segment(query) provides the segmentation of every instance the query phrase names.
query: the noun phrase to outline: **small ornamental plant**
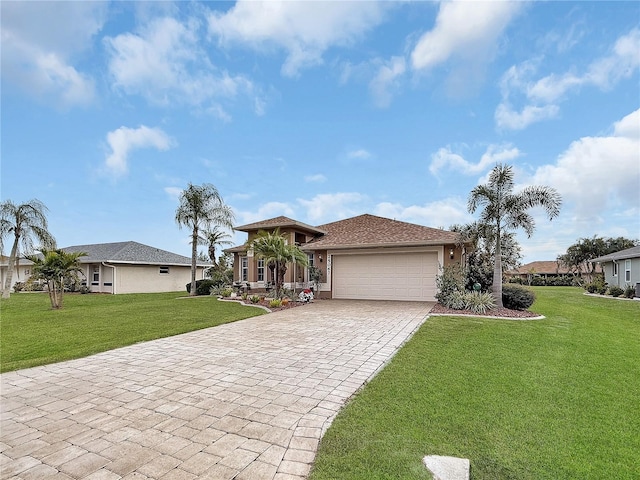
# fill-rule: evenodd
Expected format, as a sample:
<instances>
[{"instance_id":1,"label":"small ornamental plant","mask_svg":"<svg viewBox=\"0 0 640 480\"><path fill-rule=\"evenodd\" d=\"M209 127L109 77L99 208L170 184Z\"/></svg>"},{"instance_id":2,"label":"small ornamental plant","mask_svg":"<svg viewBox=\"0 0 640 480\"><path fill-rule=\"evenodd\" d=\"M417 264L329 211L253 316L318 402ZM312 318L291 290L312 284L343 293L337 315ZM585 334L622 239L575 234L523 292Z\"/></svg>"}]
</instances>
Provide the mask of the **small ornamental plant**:
<instances>
[{"instance_id":1,"label":"small ornamental plant","mask_svg":"<svg viewBox=\"0 0 640 480\"><path fill-rule=\"evenodd\" d=\"M314 297L313 293L311 289L305 289L298 295L299 301L306 303L310 302Z\"/></svg>"},{"instance_id":2,"label":"small ornamental plant","mask_svg":"<svg viewBox=\"0 0 640 480\"><path fill-rule=\"evenodd\" d=\"M269 304L270 308L278 308L282 306L282 301L279 299L272 299Z\"/></svg>"}]
</instances>

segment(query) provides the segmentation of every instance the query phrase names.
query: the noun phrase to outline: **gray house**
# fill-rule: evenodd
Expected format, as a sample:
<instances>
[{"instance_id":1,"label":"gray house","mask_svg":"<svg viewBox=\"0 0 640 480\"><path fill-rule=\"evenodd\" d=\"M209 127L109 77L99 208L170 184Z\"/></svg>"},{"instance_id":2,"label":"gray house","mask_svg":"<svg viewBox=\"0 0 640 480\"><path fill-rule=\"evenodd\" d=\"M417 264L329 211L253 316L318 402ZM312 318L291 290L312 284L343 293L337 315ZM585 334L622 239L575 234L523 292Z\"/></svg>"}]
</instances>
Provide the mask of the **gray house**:
<instances>
[{"instance_id":1,"label":"gray house","mask_svg":"<svg viewBox=\"0 0 640 480\"><path fill-rule=\"evenodd\" d=\"M92 292L116 294L184 291L185 285L191 281L191 258L132 241L72 246L63 248L67 252L83 252L88 255L80 258L83 279ZM14 281L25 281L30 277L32 262L22 259L18 270L14 275ZM198 262L197 266L196 279L204 279L204 270L212 265ZM6 258L0 264L0 279L3 285L7 269Z\"/></svg>"},{"instance_id":2,"label":"gray house","mask_svg":"<svg viewBox=\"0 0 640 480\"><path fill-rule=\"evenodd\" d=\"M617 286L624 288L629 285L634 286L640 282L640 246L637 246L593 259L591 262L600 264L603 270L605 277L605 282L610 286Z\"/></svg>"}]
</instances>

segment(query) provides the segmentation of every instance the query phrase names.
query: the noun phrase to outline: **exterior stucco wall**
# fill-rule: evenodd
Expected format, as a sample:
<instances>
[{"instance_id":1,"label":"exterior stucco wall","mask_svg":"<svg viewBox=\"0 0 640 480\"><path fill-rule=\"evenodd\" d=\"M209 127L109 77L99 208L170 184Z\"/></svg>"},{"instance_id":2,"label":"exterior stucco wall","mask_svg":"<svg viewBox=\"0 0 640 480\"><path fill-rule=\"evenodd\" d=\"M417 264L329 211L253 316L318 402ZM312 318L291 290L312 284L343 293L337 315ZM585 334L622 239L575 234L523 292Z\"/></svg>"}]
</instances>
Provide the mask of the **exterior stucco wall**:
<instances>
[{"instance_id":1,"label":"exterior stucco wall","mask_svg":"<svg viewBox=\"0 0 640 480\"><path fill-rule=\"evenodd\" d=\"M191 269L187 266L169 266L169 274L160 274L160 266L150 265L146 266L132 265L116 265L115 294L136 293L153 293L177 291L186 291L184 286L191 281ZM196 274L196 279L203 279L203 267L198 267Z\"/></svg>"},{"instance_id":2,"label":"exterior stucco wall","mask_svg":"<svg viewBox=\"0 0 640 480\"><path fill-rule=\"evenodd\" d=\"M26 282L30 278L32 269L32 265L20 265L14 269L12 277L11 285L10 289L12 290L16 282ZM7 277L8 271L8 266L4 265L0 267L0 289L4 288L4 285Z\"/></svg>"}]
</instances>

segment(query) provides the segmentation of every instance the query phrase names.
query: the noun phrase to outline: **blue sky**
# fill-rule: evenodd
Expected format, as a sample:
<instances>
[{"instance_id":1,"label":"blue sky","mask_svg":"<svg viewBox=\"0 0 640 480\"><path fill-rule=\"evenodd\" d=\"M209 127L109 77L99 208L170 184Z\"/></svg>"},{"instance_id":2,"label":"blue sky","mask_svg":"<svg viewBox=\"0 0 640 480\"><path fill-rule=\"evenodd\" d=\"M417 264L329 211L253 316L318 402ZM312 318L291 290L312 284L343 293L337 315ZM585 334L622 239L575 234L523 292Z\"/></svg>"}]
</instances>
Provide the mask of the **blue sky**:
<instances>
[{"instance_id":1,"label":"blue sky","mask_svg":"<svg viewBox=\"0 0 640 480\"><path fill-rule=\"evenodd\" d=\"M581 237L606 236L640 238L640 5L636 2L257 2L2 2L1 197L18 203L37 197L49 207L50 228L60 246L133 240L189 256L188 234L173 222L179 193L189 183L213 183L235 212L237 226L282 214L316 226L365 212L443 229L475 219L465 209L468 195L498 161L514 165L518 189L528 185L553 185L564 198L560 217L550 223L536 210L537 228L531 240L520 234L524 262L554 259ZM233 237L239 244L247 238L240 232Z\"/></svg>"}]
</instances>

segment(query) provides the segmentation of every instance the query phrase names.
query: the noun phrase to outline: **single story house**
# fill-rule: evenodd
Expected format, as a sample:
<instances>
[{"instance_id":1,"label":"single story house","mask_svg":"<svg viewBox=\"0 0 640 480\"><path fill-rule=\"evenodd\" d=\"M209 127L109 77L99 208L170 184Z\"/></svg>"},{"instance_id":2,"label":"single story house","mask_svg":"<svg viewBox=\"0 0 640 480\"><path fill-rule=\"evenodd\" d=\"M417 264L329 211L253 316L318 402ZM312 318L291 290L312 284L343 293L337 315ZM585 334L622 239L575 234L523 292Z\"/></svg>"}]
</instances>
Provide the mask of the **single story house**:
<instances>
[{"instance_id":1,"label":"single story house","mask_svg":"<svg viewBox=\"0 0 640 480\"><path fill-rule=\"evenodd\" d=\"M600 264L605 276L605 282L610 286L617 286L624 288L630 285L636 287L636 284L640 283L640 245L634 247L593 259L590 262Z\"/></svg>"},{"instance_id":2,"label":"single story house","mask_svg":"<svg viewBox=\"0 0 640 480\"><path fill-rule=\"evenodd\" d=\"M520 278L526 281L530 281L532 276L542 277L546 279L556 277L572 275L582 276L586 274L582 269L577 272L574 270L570 269L557 260L550 261L534 261L521 266L517 269L506 271L504 275L507 278Z\"/></svg>"},{"instance_id":3,"label":"single story house","mask_svg":"<svg viewBox=\"0 0 640 480\"><path fill-rule=\"evenodd\" d=\"M236 227L234 229L248 233L247 243L225 250L234 254L234 281L247 282L252 289L263 289L273 282L272 274L262 259L256 258L248 246L260 231L273 231L277 228L288 242L295 243L308 255L309 264L319 268L322 275L318 294L321 298L387 300L434 301L436 292L436 280L440 267L465 260L467 246L458 245L459 237L457 233L366 214L318 226L312 226L283 216ZM293 289L310 288L309 269L290 264L286 272L285 287Z\"/></svg>"},{"instance_id":4,"label":"single story house","mask_svg":"<svg viewBox=\"0 0 640 480\"><path fill-rule=\"evenodd\" d=\"M116 294L182 291L191 280L191 258L132 241L72 246L63 248L67 252L83 252L87 254L79 259L82 270L83 284L87 284L92 292ZM14 271L13 282L29 280L33 263L21 258L18 271ZM3 286L8 266L7 258L3 257L0 266L0 277ZM212 265L198 262L196 276L197 280L204 278L204 271Z\"/></svg>"}]
</instances>

